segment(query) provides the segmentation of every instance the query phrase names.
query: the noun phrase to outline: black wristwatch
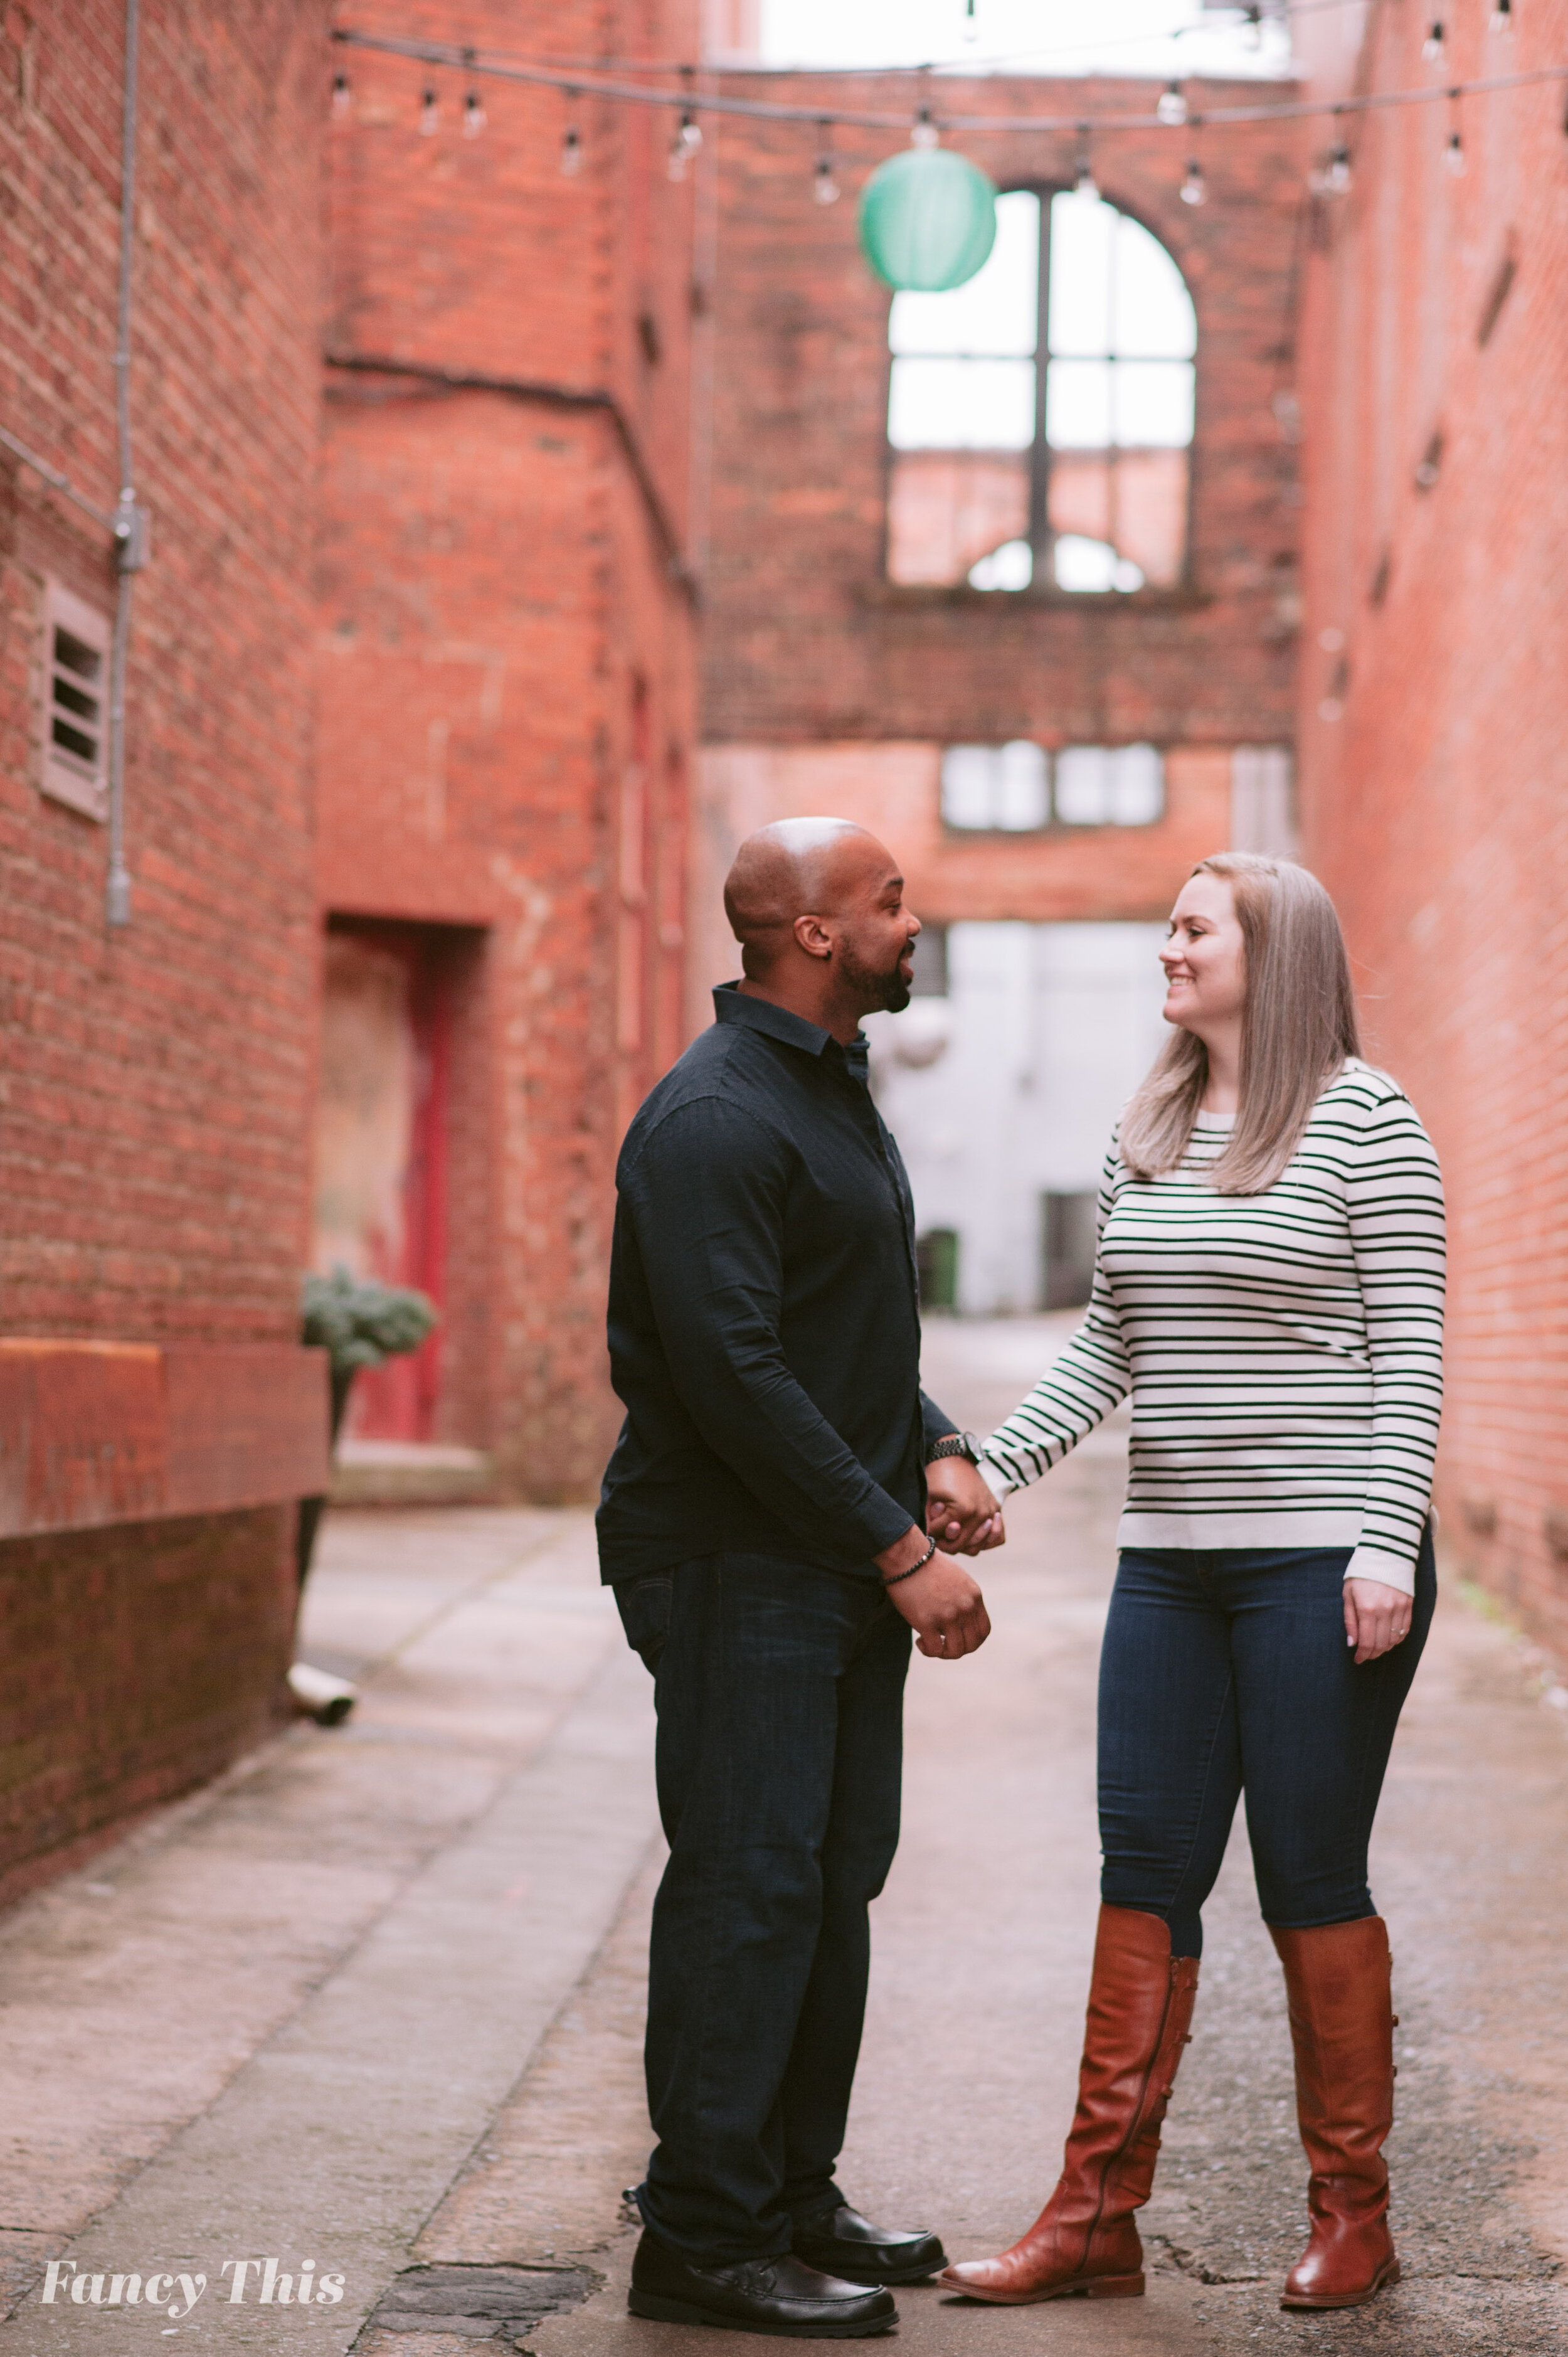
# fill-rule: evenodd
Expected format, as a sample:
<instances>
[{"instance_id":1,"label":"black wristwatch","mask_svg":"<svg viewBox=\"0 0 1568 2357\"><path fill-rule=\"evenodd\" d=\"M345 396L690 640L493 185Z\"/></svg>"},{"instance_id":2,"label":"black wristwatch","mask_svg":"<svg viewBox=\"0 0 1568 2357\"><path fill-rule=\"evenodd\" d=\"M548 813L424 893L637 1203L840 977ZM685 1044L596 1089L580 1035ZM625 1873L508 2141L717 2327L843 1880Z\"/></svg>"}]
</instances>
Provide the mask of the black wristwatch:
<instances>
[{"instance_id":1,"label":"black wristwatch","mask_svg":"<svg viewBox=\"0 0 1568 2357\"><path fill-rule=\"evenodd\" d=\"M929 1463L944 1458L961 1456L973 1465L978 1465L981 1451L979 1443L971 1432L948 1434L929 1449L926 1461Z\"/></svg>"}]
</instances>

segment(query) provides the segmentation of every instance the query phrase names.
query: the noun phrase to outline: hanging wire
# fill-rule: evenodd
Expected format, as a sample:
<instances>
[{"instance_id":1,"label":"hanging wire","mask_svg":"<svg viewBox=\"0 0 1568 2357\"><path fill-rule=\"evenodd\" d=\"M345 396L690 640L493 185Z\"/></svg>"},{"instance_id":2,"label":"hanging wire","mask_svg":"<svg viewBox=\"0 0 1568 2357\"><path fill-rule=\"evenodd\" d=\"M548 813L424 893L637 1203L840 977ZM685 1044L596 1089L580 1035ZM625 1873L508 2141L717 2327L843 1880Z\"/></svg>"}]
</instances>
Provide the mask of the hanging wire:
<instances>
[{"instance_id":1,"label":"hanging wire","mask_svg":"<svg viewBox=\"0 0 1568 2357\"><path fill-rule=\"evenodd\" d=\"M1369 92L1340 101L1305 100L1246 103L1206 109L1206 124L1224 127L1362 113L1427 102L1446 96L1444 87ZM703 111L713 115L817 124L825 117L840 127L896 131L908 121L908 115L884 110L841 108L824 110L821 103L791 103L704 92ZM516 64L497 57L477 59L475 73L540 87L573 90L618 102L668 108L672 93L648 84L592 77L551 67ZM1026 115L948 115L950 129L967 135L1074 132L1082 128L1082 117L1037 113ZM461 66L461 52L441 45L338 28L331 37L343 46L410 59L434 66ZM1526 70L1476 79L1457 85L1466 97L1568 81L1568 63L1557 63ZM1096 135L1159 127L1155 113L1108 113L1093 120Z\"/></svg>"}]
</instances>

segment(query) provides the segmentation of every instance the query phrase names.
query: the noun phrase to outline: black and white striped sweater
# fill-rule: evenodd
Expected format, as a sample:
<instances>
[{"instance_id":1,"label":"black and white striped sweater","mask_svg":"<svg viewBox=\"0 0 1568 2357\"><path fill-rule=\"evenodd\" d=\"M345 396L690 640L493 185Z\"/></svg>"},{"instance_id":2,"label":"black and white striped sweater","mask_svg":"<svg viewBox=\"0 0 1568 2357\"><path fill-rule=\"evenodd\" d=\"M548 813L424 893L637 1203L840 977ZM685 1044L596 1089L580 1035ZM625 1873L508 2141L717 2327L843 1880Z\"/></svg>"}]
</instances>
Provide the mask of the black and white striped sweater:
<instances>
[{"instance_id":1,"label":"black and white striped sweater","mask_svg":"<svg viewBox=\"0 0 1568 2357\"><path fill-rule=\"evenodd\" d=\"M1412 1106L1388 1077L1353 1060L1323 1089L1295 1156L1275 1185L1257 1196L1221 1196L1206 1180L1232 1127L1229 1119L1200 1115L1180 1168L1149 1182L1133 1178L1111 1146L1100 1200L1101 1238L1090 1304L1080 1329L1029 1396L985 1444L983 1471L1000 1494L1039 1479L1130 1393L1133 1403L1130 1481L1119 1537L1124 1547L1353 1547L1347 1575L1376 1578L1409 1593L1430 1495L1441 1399L1444 1251L1443 1192L1435 1155Z\"/></svg>"}]
</instances>

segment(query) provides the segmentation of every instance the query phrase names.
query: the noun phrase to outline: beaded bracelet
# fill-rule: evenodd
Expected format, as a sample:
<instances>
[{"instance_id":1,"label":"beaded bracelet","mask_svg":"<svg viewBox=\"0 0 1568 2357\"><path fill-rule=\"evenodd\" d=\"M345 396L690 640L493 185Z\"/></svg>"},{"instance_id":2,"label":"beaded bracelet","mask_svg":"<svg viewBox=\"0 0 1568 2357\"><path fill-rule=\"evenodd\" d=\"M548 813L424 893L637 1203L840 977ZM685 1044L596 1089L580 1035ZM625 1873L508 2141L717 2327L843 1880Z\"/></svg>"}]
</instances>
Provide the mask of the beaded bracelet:
<instances>
[{"instance_id":1,"label":"beaded bracelet","mask_svg":"<svg viewBox=\"0 0 1568 2357\"><path fill-rule=\"evenodd\" d=\"M932 1558L937 1551L937 1541L933 1535L929 1540L925 1553L916 1563L904 1572L885 1579L881 1583L886 1588L908 1579L925 1567Z\"/></svg>"}]
</instances>

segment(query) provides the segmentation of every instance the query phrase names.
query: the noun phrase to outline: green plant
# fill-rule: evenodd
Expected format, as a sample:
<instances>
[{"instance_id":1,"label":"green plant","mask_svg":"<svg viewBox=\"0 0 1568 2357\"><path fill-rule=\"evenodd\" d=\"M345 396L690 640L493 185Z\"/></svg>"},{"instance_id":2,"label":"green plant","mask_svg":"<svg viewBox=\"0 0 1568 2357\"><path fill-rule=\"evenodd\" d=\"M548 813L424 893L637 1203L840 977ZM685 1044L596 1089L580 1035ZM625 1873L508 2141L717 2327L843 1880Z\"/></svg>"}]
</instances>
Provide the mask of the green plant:
<instances>
[{"instance_id":1,"label":"green plant","mask_svg":"<svg viewBox=\"0 0 1568 2357\"><path fill-rule=\"evenodd\" d=\"M328 1276L308 1272L303 1278L301 1298L302 1342L327 1349L329 1361L330 1442L336 1444L354 1377L360 1371L381 1364L390 1357L415 1351L439 1320L437 1310L426 1296L416 1290L355 1279L346 1266L338 1263ZM304 1587L326 1499L320 1496L301 1500L296 1534L298 1583Z\"/></svg>"},{"instance_id":2,"label":"green plant","mask_svg":"<svg viewBox=\"0 0 1568 2357\"><path fill-rule=\"evenodd\" d=\"M415 1351L438 1321L435 1308L423 1292L355 1278L344 1265L337 1264L328 1276L308 1272L302 1280L302 1341L328 1351L333 1391L333 1436L335 1439L349 1386L357 1372L383 1363L387 1358Z\"/></svg>"}]
</instances>

